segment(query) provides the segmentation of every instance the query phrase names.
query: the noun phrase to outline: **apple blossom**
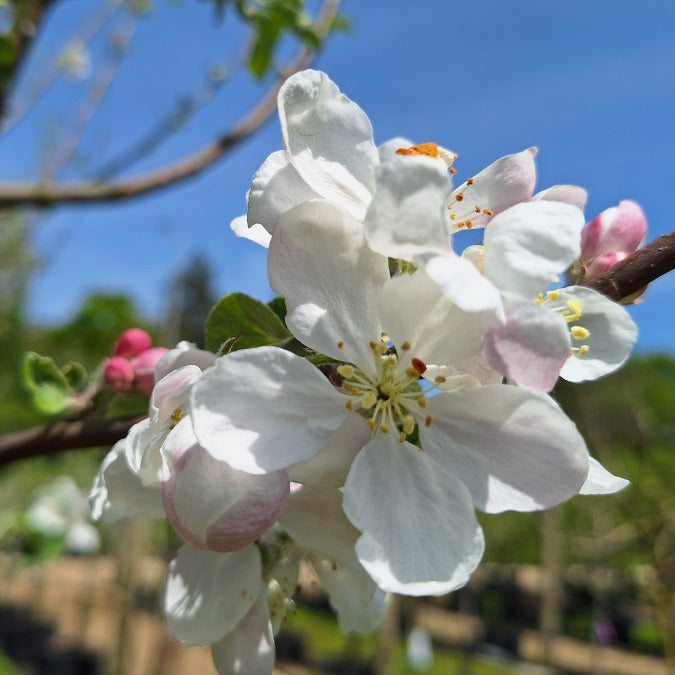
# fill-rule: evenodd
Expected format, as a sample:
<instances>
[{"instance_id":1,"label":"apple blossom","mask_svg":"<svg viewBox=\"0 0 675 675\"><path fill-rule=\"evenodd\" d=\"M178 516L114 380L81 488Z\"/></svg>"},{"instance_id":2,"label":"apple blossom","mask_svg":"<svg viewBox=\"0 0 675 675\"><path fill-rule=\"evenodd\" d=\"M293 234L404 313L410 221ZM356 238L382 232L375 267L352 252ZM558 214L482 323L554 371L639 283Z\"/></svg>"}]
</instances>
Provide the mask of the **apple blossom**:
<instances>
[{"instance_id":1,"label":"apple blossom","mask_svg":"<svg viewBox=\"0 0 675 675\"><path fill-rule=\"evenodd\" d=\"M151 348L152 344L152 338L145 330L138 328L131 328L124 331L118 338L115 344L114 351L114 355L129 358L137 355Z\"/></svg>"},{"instance_id":2,"label":"apple blossom","mask_svg":"<svg viewBox=\"0 0 675 675\"><path fill-rule=\"evenodd\" d=\"M260 474L302 466L311 484L311 463L340 433L353 446L341 455L346 461L343 506L349 520L362 532L355 546L359 561L382 589L416 595L445 593L464 584L482 556L483 540L473 508L495 513L507 509L528 511L552 506L579 492L589 470L589 455L577 429L549 397L499 382L501 377L481 362L482 315L464 312L447 300L438 286L424 272L389 278L386 259L367 248L361 222L332 203L316 201L295 206L277 221L270 246L269 271L271 286L286 297L288 329L305 345L342 363L336 369L343 381L337 388L309 361L273 346L234 352L219 359L192 388L191 415L196 438L207 451L236 469Z\"/></svg>"},{"instance_id":3,"label":"apple blossom","mask_svg":"<svg viewBox=\"0 0 675 675\"><path fill-rule=\"evenodd\" d=\"M104 380L108 387L117 393L129 391L132 389L135 376L135 372L129 360L121 356L114 356L106 361L104 369Z\"/></svg>"}]
</instances>

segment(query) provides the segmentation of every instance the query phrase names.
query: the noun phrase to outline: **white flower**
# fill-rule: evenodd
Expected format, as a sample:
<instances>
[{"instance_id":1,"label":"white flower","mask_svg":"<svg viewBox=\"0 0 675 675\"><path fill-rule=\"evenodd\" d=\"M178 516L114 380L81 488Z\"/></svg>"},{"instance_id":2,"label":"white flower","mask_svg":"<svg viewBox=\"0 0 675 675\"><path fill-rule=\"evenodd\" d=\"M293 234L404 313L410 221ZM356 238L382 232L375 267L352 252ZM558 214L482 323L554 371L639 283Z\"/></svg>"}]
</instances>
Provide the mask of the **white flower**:
<instances>
[{"instance_id":1,"label":"white flower","mask_svg":"<svg viewBox=\"0 0 675 675\"><path fill-rule=\"evenodd\" d=\"M164 609L169 628L178 639L189 644L211 644L214 661L219 673L271 673L274 662L274 636L286 613L293 605L292 597L298 582L299 562L303 560L312 566L337 612L343 631L370 632L379 624L384 607L384 597L360 565L354 553L354 543L359 533L347 520L342 512L338 489L321 486L297 486L290 498L281 522L293 539L278 529L272 529L256 543L232 553L203 552L185 544L170 565L164 593Z\"/></svg>"},{"instance_id":2,"label":"white flower","mask_svg":"<svg viewBox=\"0 0 675 675\"><path fill-rule=\"evenodd\" d=\"M588 473L588 452L575 427L550 398L509 385L484 383L496 375L479 361L483 321L479 313L464 313L444 298L438 286L422 273L389 279L386 260L366 247L362 224L336 205L317 201L299 205L278 220L270 247L269 270L272 287L286 297L288 328L306 345L345 364L337 369L344 381L340 391L310 362L273 346L241 351L222 357L192 390L192 421L199 444L237 470L262 473L288 468L291 478L297 463L311 476L306 464L345 430L344 442L355 444L341 456L351 463L344 487L344 510L351 521L362 533L355 548L360 561L382 589L410 594L441 594L464 584L482 556L483 540L473 507L492 512L513 509L525 511L553 506L578 492ZM423 377L441 392L427 398L419 381ZM420 447L410 442L418 433Z\"/></svg>"},{"instance_id":3,"label":"white flower","mask_svg":"<svg viewBox=\"0 0 675 675\"><path fill-rule=\"evenodd\" d=\"M45 536L64 539L66 550L73 553L84 554L96 553L100 546L100 538L97 530L87 520L87 500L70 476L59 476L52 483L38 491L36 497L31 504L25 514L26 522L29 527Z\"/></svg>"}]
</instances>

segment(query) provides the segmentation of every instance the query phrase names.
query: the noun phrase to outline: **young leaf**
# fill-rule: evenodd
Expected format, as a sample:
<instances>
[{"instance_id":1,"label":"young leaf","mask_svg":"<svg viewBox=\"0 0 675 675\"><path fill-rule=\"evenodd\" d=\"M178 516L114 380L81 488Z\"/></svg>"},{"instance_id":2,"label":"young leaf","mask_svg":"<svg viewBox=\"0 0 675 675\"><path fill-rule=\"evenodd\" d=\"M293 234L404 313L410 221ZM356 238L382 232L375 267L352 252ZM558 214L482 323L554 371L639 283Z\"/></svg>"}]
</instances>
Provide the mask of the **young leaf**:
<instances>
[{"instance_id":1,"label":"young leaf","mask_svg":"<svg viewBox=\"0 0 675 675\"><path fill-rule=\"evenodd\" d=\"M219 351L222 344L233 337L240 337L232 346L232 350L236 350L266 345L275 344L289 337L289 332L272 309L263 303L241 293L233 293L222 298L210 312L206 322L206 348L215 352Z\"/></svg>"}]
</instances>

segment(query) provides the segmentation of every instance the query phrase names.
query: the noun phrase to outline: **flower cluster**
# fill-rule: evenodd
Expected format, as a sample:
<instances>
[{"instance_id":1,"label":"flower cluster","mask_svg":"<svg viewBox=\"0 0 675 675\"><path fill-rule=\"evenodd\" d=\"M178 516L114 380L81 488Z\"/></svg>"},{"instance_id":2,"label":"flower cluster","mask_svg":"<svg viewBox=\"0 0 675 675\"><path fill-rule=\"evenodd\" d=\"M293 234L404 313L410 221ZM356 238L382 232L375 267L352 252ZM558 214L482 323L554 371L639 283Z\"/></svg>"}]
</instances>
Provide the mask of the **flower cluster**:
<instances>
[{"instance_id":1,"label":"flower cluster","mask_svg":"<svg viewBox=\"0 0 675 675\"><path fill-rule=\"evenodd\" d=\"M368 117L323 73L308 70L291 77L278 94L284 149L269 156L253 178L246 215L233 221L232 230L267 247L269 283L285 300L285 321L294 343L238 349L233 339L219 356L182 342L157 363L148 419L136 425L106 456L90 498L94 517L109 521L132 515L167 518L185 542L169 569L163 604L171 631L186 644L210 644L219 673L272 672L275 630L291 604L300 562L312 567L328 594L344 630L371 631L382 617L384 592L422 595L447 593L465 584L483 556L484 538L474 512L531 511L550 508L578 494L613 493L627 484L592 459L576 427L548 394L559 376L575 382L602 377L624 363L636 338L636 327L622 306L583 286L565 286L559 278L590 251L595 224L584 225L585 191L563 184L535 193L534 148L504 157L453 189L455 153L433 144L396 139L376 148ZM483 228L483 244L456 253L451 242L456 231Z\"/></svg>"}]
</instances>

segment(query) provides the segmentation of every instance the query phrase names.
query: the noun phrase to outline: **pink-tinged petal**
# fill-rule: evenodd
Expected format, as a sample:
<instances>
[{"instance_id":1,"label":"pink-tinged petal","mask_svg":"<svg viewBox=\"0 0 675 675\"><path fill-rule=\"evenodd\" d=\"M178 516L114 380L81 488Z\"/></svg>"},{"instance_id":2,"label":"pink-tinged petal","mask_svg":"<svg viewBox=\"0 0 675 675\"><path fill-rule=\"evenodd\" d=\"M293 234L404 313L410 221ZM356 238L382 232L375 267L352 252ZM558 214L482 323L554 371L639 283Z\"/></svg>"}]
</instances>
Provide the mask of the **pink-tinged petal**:
<instances>
[{"instance_id":1,"label":"pink-tinged petal","mask_svg":"<svg viewBox=\"0 0 675 675\"><path fill-rule=\"evenodd\" d=\"M158 381L154 388L150 403L150 417L152 421L162 422L168 420L170 416L177 406L185 403L189 391L193 384L201 377L202 371L197 365L187 365L174 370Z\"/></svg>"},{"instance_id":2,"label":"pink-tinged petal","mask_svg":"<svg viewBox=\"0 0 675 675\"><path fill-rule=\"evenodd\" d=\"M305 70L290 77L279 91L279 113L287 158L308 186L322 197L345 208L356 218L362 218L374 187L374 168L379 161L371 124L363 110L341 93L336 85L322 72Z\"/></svg>"},{"instance_id":3,"label":"pink-tinged petal","mask_svg":"<svg viewBox=\"0 0 675 675\"><path fill-rule=\"evenodd\" d=\"M391 278L384 286L380 302L380 315L384 331L398 348L406 342L410 344L409 357L417 357L427 364L443 365L466 359L479 353L482 345L483 331L483 318L479 312L468 313L461 310L444 296L439 286L423 270ZM399 359L405 354L399 350Z\"/></svg>"},{"instance_id":4,"label":"pink-tinged petal","mask_svg":"<svg viewBox=\"0 0 675 675\"><path fill-rule=\"evenodd\" d=\"M263 164L253 177L251 188L247 200L247 221L250 228L260 225L272 236L275 224L281 215L294 206L305 201L320 199L320 195L310 188L288 161L284 151L277 151L268 156Z\"/></svg>"},{"instance_id":5,"label":"pink-tinged petal","mask_svg":"<svg viewBox=\"0 0 675 675\"><path fill-rule=\"evenodd\" d=\"M328 441L326 447L310 459L288 467L288 473L291 480L298 483L306 483L310 482L337 487L343 486L349 469L354 458L364 445L370 440L372 433L365 419L355 413L346 416L342 425L336 430Z\"/></svg>"},{"instance_id":6,"label":"pink-tinged petal","mask_svg":"<svg viewBox=\"0 0 675 675\"><path fill-rule=\"evenodd\" d=\"M573 348L587 347L588 351L583 355L575 350L563 367L560 374L564 379L574 382L594 380L613 372L625 363L637 339L638 332L637 327L624 307L593 290L582 286L572 286L560 290L560 302L574 301L581 304L581 317L568 325L573 335L571 342ZM578 328L584 329L580 334Z\"/></svg>"},{"instance_id":7,"label":"pink-tinged petal","mask_svg":"<svg viewBox=\"0 0 675 675\"><path fill-rule=\"evenodd\" d=\"M169 435L161 450L167 462L168 474L162 483L162 497L168 519L183 539L198 548L221 552L236 551L253 542L267 530L279 517L289 493L289 480L285 471L256 475L238 471L215 459L197 443L189 420L184 418Z\"/></svg>"},{"instance_id":8,"label":"pink-tinged petal","mask_svg":"<svg viewBox=\"0 0 675 675\"><path fill-rule=\"evenodd\" d=\"M410 595L442 594L463 586L479 563L484 545L482 533L476 520L470 496L466 489L455 477L436 465L416 447L408 443L399 443L397 435L378 433L355 460L344 488L344 510L351 521L362 533L356 545L356 553L361 563L382 590Z\"/></svg>"},{"instance_id":9,"label":"pink-tinged petal","mask_svg":"<svg viewBox=\"0 0 675 675\"><path fill-rule=\"evenodd\" d=\"M448 204L448 221L451 232L485 226L493 216L518 203L529 201L533 193L536 177L534 158L537 152L536 148L530 148L521 152L500 158L453 191Z\"/></svg>"},{"instance_id":10,"label":"pink-tinged petal","mask_svg":"<svg viewBox=\"0 0 675 675\"><path fill-rule=\"evenodd\" d=\"M269 243L271 239L271 235L261 224L255 224L249 227L246 216L239 216L231 221L230 228L236 236L248 239L260 245L265 248L269 248Z\"/></svg>"},{"instance_id":11,"label":"pink-tinged petal","mask_svg":"<svg viewBox=\"0 0 675 675\"><path fill-rule=\"evenodd\" d=\"M476 507L492 514L506 510L529 511L548 508L570 498L578 492L588 473L588 452L584 442L574 424L548 396L510 385L488 385L475 389L465 389L442 393L429 399L427 411L431 418L428 424L420 424L420 439L426 456L445 471L451 471L469 490Z\"/></svg>"},{"instance_id":12,"label":"pink-tinged petal","mask_svg":"<svg viewBox=\"0 0 675 675\"><path fill-rule=\"evenodd\" d=\"M613 251L623 251L631 253L641 246L646 236L647 230L647 219L640 206L632 200L622 200L617 207L611 207L603 211L585 225L582 234L582 251L581 256L584 261L589 262L601 254Z\"/></svg>"},{"instance_id":13,"label":"pink-tinged petal","mask_svg":"<svg viewBox=\"0 0 675 675\"><path fill-rule=\"evenodd\" d=\"M152 338L145 330L138 328L132 328L123 332L117 340L114 349L114 355L129 358L138 354L151 348L152 344Z\"/></svg>"},{"instance_id":14,"label":"pink-tinged petal","mask_svg":"<svg viewBox=\"0 0 675 675\"><path fill-rule=\"evenodd\" d=\"M497 325L485 332L483 347L486 359L490 366L511 380L523 386L549 392L554 386L562 368L569 358L570 339L566 323L560 315L533 302L510 294L504 294L506 317L505 324Z\"/></svg>"},{"instance_id":15,"label":"pink-tinged petal","mask_svg":"<svg viewBox=\"0 0 675 675\"><path fill-rule=\"evenodd\" d=\"M355 570L361 569L353 549L360 532L347 520L342 508L342 494L339 489L320 484L306 484L290 496L279 523L297 543L307 550L315 551L329 558L335 562Z\"/></svg>"},{"instance_id":16,"label":"pink-tinged petal","mask_svg":"<svg viewBox=\"0 0 675 675\"><path fill-rule=\"evenodd\" d=\"M584 274L584 279L588 280L598 275L603 273L627 257L629 254L623 251L612 251L600 255L593 260L586 268Z\"/></svg>"},{"instance_id":17,"label":"pink-tinged petal","mask_svg":"<svg viewBox=\"0 0 675 675\"><path fill-rule=\"evenodd\" d=\"M274 668L275 656L275 647L265 593L261 593L255 604L234 629L218 641L211 645L214 665L220 675L271 675Z\"/></svg>"},{"instance_id":18,"label":"pink-tinged petal","mask_svg":"<svg viewBox=\"0 0 675 675\"><path fill-rule=\"evenodd\" d=\"M585 495L597 495L612 494L620 491L629 485L629 481L623 478L613 475L602 466L598 461L589 456L589 470L587 478L580 490L578 494Z\"/></svg>"},{"instance_id":19,"label":"pink-tinged petal","mask_svg":"<svg viewBox=\"0 0 675 675\"><path fill-rule=\"evenodd\" d=\"M152 393L155 381L155 368L159 361L164 357L169 350L163 347L156 347L144 351L132 358L131 363L134 370L136 387L145 395L149 397Z\"/></svg>"},{"instance_id":20,"label":"pink-tinged petal","mask_svg":"<svg viewBox=\"0 0 675 675\"><path fill-rule=\"evenodd\" d=\"M185 543L178 551L176 556L169 566L163 596L163 606L169 630L180 641L187 644L209 644L217 641L234 629L253 607L261 590L261 564L259 549L254 544L234 553L218 553L199 550Z\"/></svg>"},{"instance_id":21,"label":"pink-tinged petal","mask_svg":"<svg viewBox=\"0 0 675 675\"><path fill-rule=\"evenodd\" d=\"M562 202L576 206L583 211L586 205L588 196L587 191L579 186L571 185L554 185L535 194L532 198L534 200L545 200Z\"/></svg>"},{"instance_id":22,"label":"pink-tinged petal","mask_svg":"<svg viewBox=\"0 0 675 675\"><path fill-rule=\"evenodd\" d=\"M580 255L580 233L584 223L583 213L576 207L560 202L539 200L515 205L493 218L485 231L484 246L484 268L486 276L501 290L514 292L532 299L545 290L558 274L562 274Z\"/></svg>"},{"instance_id":23,"label":"pink-tinged petal","mask_svg":"<svg viewBox=\"0 0 675 675\"><path fill-rule=\"evenodd\" d=\"M444 252L449 248L445 223L445 204L450 186L450 180L445 163L423 156L398 156L378 166L376 173L376 188L366 214L364 224L367 241L372 250L387 256L415 261L421 255Z\"/></svg>"},{"instance_id":24,"label":"pink-tinged petal","mask_svg":"<svg viewBox=\"0 0 675 675\"><path fill-rule=\"evenodd\" d=\"M89 497L91 516L93 520L105 522L114 522L124 518L140 516L151 519L165 517L159 486L153 487L146 487L128 465L125 455L126 438L116 443L104 459L95 478Z\"/></svg>"},{"instance_id":25,"label":"pink-tinged petal","mask_svg":"<svg viewBox=\"0 0 675 675\"><path fill-rule=\"evenodd\" d=\"M160 380L171 372L187 365L194 365L199 367L202 371L215 364L216 356L214 353L198 348L193 344L187 341L181 341L175 348L168 351L157 364L155 368L155 377L158 382Z\"/></svg>"},{"instance_id":26,"label":"pink-tinged petal","mask_svg":"<svg viewBox=\"0 0 675 675\"><path fill-rule=\"evenodd\" d=\"M125 448L126 460L131 470L146 487L159 488L161 481L163 465L160 449L168 429L168 424L153 425L149 419L145 419L132 426L127 435L127 442Z\"/></svg>"},{"instance_id":27,"label":"pink-tinged petal","mask_svg":"<svg viewBox=\"0 0 675 675\"><path fill-rule=\"evenodd\" d=\"M322 353L343 361L352 361L361 367L372 368L373 357L369 342L380 339L381 332L377 309L380 290L389 277L387 258L371 251L366 245L362 224L334 205L326 202L310 202L298 206L285 214L277 224L269 250L268 270L271 287L285 297L287 309L286 323L293 334L304 344Z\"/></svg>"},{"instance_id":28,"label":"pink-tinged petal","mask_svg":"<svg viewBox=\"0 0 675 675\"><path fill-rule=\"evenodd\" d=\"M330 603L337 613L338 620L341 630L346 634L353 632L368 633L374 631L382 619L386 607L385 600L385 595L360 565L358 570L340 565L327 558L316 555L310 555L309 559L316 573L321 585L328 593Z\"/></svg>"},{"instance_id":29,"label":"pink-tinged petal","mask_svg":"<svg viewBox=\"0 0 675 675\"><path fill-rule=\"evenodd\" d=\"M484 276L470 261L451 253L446 255L430 257L423 267L424 271L441 289L444 295L459 308L466 312L491 312L499 319L503 317L503 311L499 291L491 281Z\"/></svg>"},{"instance_id":30,"label":"pink-tinged petal","mask_svg":"<svg viewBox=\"0 0 675 675\"><path fill-rule=\"evenodd\" d=\"M347 413L344 407L345 399L319 370L305 359L277 347L261 347L233 352L218 359L214 367L206 371L192 391L191 416L194 432L200 444L217 459L225 462L235 469L256 474L272 472L310 458L323 449L333 433L342 423Z\"/></svg>"}]
</instances>

